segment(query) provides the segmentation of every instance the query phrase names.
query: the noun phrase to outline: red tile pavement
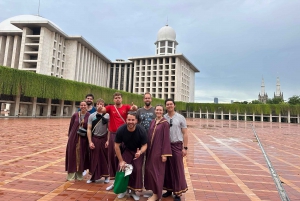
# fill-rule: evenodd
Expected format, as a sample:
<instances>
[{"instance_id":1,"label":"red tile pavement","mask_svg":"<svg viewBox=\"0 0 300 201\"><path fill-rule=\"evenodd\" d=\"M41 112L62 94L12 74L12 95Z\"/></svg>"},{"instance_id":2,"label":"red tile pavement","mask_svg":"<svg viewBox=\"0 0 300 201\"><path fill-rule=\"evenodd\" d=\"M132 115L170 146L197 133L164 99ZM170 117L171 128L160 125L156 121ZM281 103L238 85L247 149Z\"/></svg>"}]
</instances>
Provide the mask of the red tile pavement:
<instances>
[{"instance_id":1,"label":"red tile pavement","mask_svg":"<svg viewBox=\"0 0 300 201\"><path fill-rule=\"evenodd\" d=\"M185 160L186 174L189 190L182 198L183 201L204 200L214 201L229 200L266 200L277 201L281 200L262 153L250 125L253 124L263 146L277 173L280 177L282 183L291 201L300 200L300 124L272 123L201 119L187 119L188 125L189 144L188 155ZM134 200L128 196L122 199L118 199L114 193L104 189L110 184L98 183L86 184L87 175L83 181L72 183L66 181L66 174L64 170L65 152L69 119L65 118L40 119L36 118L0 118L0 125L0 200L26 200L30 201L35 200L76 200L81 201L88 200ZM161 200L174 200L170 197ZM147 200L147 198L141 197L141 201Z\"/></svg>"}]
</instances>

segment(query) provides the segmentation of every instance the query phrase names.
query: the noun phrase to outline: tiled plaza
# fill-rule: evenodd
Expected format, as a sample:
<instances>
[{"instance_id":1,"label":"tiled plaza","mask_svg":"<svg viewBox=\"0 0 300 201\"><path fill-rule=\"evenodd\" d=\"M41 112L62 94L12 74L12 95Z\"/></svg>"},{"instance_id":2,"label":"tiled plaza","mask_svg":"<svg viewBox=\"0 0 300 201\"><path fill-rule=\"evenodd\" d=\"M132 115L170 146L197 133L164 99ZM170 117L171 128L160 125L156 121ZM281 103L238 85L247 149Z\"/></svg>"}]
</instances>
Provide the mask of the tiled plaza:
<instances>
[{"instance_id":1,"label":"tiled plaza","mask_svg":"<svg viewBox=\"0 0 300 201\"><path fill-rule=\"evenodd\" d=\"M282 185L291 201L300 200L300 125L296 124L256 122L198 119L187 119L188 125L189 144L188 155L185 161L186 171L186 177L189 189L182 199L186 201L201 200L210 201L267 200L274 201L281 200L270 172L252 129L252 123L272 164L280 178ZM6 201L61 200L76 200L80 201L95 200L109 201L114 200L134 200L128 195L122 199L118 199L112 191L106 191L105 188L109 185L102 182L87 184L88 175L84 180L73 183L66 181L66 172L64 171L65 151L67 140L67 133L69 122L68 118L61 119L55 118L49 119L19 118L0 118L0 200ZM167 201L174 200L170 197L161 199ZM148 199L141 196L140 201L145 201Z\"/></svg>"}]
</instances>

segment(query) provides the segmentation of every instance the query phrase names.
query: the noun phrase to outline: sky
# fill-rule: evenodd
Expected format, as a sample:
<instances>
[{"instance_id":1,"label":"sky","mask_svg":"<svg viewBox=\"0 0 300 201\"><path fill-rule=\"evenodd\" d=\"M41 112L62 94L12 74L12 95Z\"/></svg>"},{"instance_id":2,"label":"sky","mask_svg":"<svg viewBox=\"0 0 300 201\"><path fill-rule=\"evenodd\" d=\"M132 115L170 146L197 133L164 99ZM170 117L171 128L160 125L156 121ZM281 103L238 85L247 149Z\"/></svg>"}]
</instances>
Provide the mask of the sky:
<instances>
[{"instance_id":1,"label":"sky","mask_svg":"<svg viewBox=\"0 0 300 201\"><path fill-rule=\"evenodd\" d=\"M13 16L28 14L39 15L55 23L69 36L81 35L109 59L113 61L117 59L127 59L131 57L148 56L155 54L155 43L159 29L167 24L176 31L176 39L179 44L176 51L185 55L200 71L195 77L195 102L210 103L217 97L220 103L228 103L232 101L256 101L261 90L262 77L265 84L265 91L272 99L276 90L276 81L279 76L281 89L286 100L295 95L300 95L300 0L294 0L162 0L154 0L150 1L140 0L91 0L87 1L77 0L62 0L58 1L40 0L40 10L39 8L39 0L0 0L0 22Z\"/></svg>"}]
</instances>

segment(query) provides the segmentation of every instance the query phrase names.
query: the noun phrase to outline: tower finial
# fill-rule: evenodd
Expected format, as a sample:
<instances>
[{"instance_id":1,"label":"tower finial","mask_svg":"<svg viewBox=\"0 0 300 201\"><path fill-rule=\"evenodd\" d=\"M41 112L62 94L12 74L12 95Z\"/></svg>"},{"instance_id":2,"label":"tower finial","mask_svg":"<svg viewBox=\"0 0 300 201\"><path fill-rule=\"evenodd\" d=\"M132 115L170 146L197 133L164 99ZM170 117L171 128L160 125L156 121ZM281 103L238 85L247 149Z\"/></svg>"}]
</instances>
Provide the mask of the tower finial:
<instances>
[{"instance_id":1,"label":"tower finial","mask_svg":"<svg viewBox=\"0 0 300 201\"><path fill-rule=\"evenodd\" d=\"M168 15L167 17L167 21L166 26L168 26Z\"/></svg>"},{"instance_id":2,"label":"tower finial","mask_svg":"<svg viewBox=\"0 0 300 201\"><path fill-rule=\"evenodd\" d=\"M38 14L36 15L40 16L39 12L40 8L40 0L39 0L38 9Z\"/></svg>"}]
</instances>

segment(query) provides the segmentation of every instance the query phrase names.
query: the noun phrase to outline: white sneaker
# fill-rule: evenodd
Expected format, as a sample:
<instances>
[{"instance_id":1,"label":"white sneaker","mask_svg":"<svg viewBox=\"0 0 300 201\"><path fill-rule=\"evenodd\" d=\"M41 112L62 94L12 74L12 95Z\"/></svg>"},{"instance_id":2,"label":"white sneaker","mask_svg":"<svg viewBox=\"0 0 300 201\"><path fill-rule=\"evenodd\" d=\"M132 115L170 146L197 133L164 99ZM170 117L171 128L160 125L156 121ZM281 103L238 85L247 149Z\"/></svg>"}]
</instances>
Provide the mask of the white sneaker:
<instances>
[{"instance_id":1,"label":"white sneaker","mask_svg":"<svg viewBox=\"0 0 300 201\"><path fill-rule=\"evenodd\" d=\"M85 169L84 172L83 171L82 176L84 176L88 173L87 172Z\"/></svg>"},{"instance_id":2,"label":"white sneaker","mask_svg":"<svg viewBox=\"0 0 300 201\"><path fill-rule=\"evenodd\" d=\"M132 197L133 197L134 200L137 201L140 199L140 196L136 195L133 191L130 195Z\"/></svg>"},{"instance_id":3,"label":"white sneaker","mask_svg":"<svg viewBox=\"0 0 300 201\"><path fill-rule=\"evenodd\" d=\"M142 197L148 198L152 196L154 194L152 193L146 193L142 195L144 196Z\"/></svg>"},{"instance_id":4,"label":"white sneaker","mask_svg":"<svg viewBox=\"0 0 300 201\"><path fill-rule=\"evenodd\" d=\"M95 182L94 180L87 180L87 182L85 183L89 184Z\"/></svg>"},{"instance_id":5,"label":"white sneaker","mask_svg":"<svg viewBox=\"0 0 300 201\"><path fill-rule=\"evenodd\" d=\"M110 181L109 177L105 177L104 183L109 183Z\"/></svg>"},{"instance_id":6,"label":"white sneaker","mask_svg":"<svg viewBox=\"0 0 300 201\"><path fill-rule=\"evenodd\" d=\"M127 191L124 192L119 194L118 195L117 197L121 199L122 198L126 195Z\"/></svg>"},{"instance_id":7,"label":"white sneaker","mask_svg":"<svg viewBox=\"0 0 300 201\"><path fill-rule=\"evenodd\" d=\"M114 188L114 184L111 185L106 188L107 192L108 191L113 189Z\"/></svg>"}]
</instances>

